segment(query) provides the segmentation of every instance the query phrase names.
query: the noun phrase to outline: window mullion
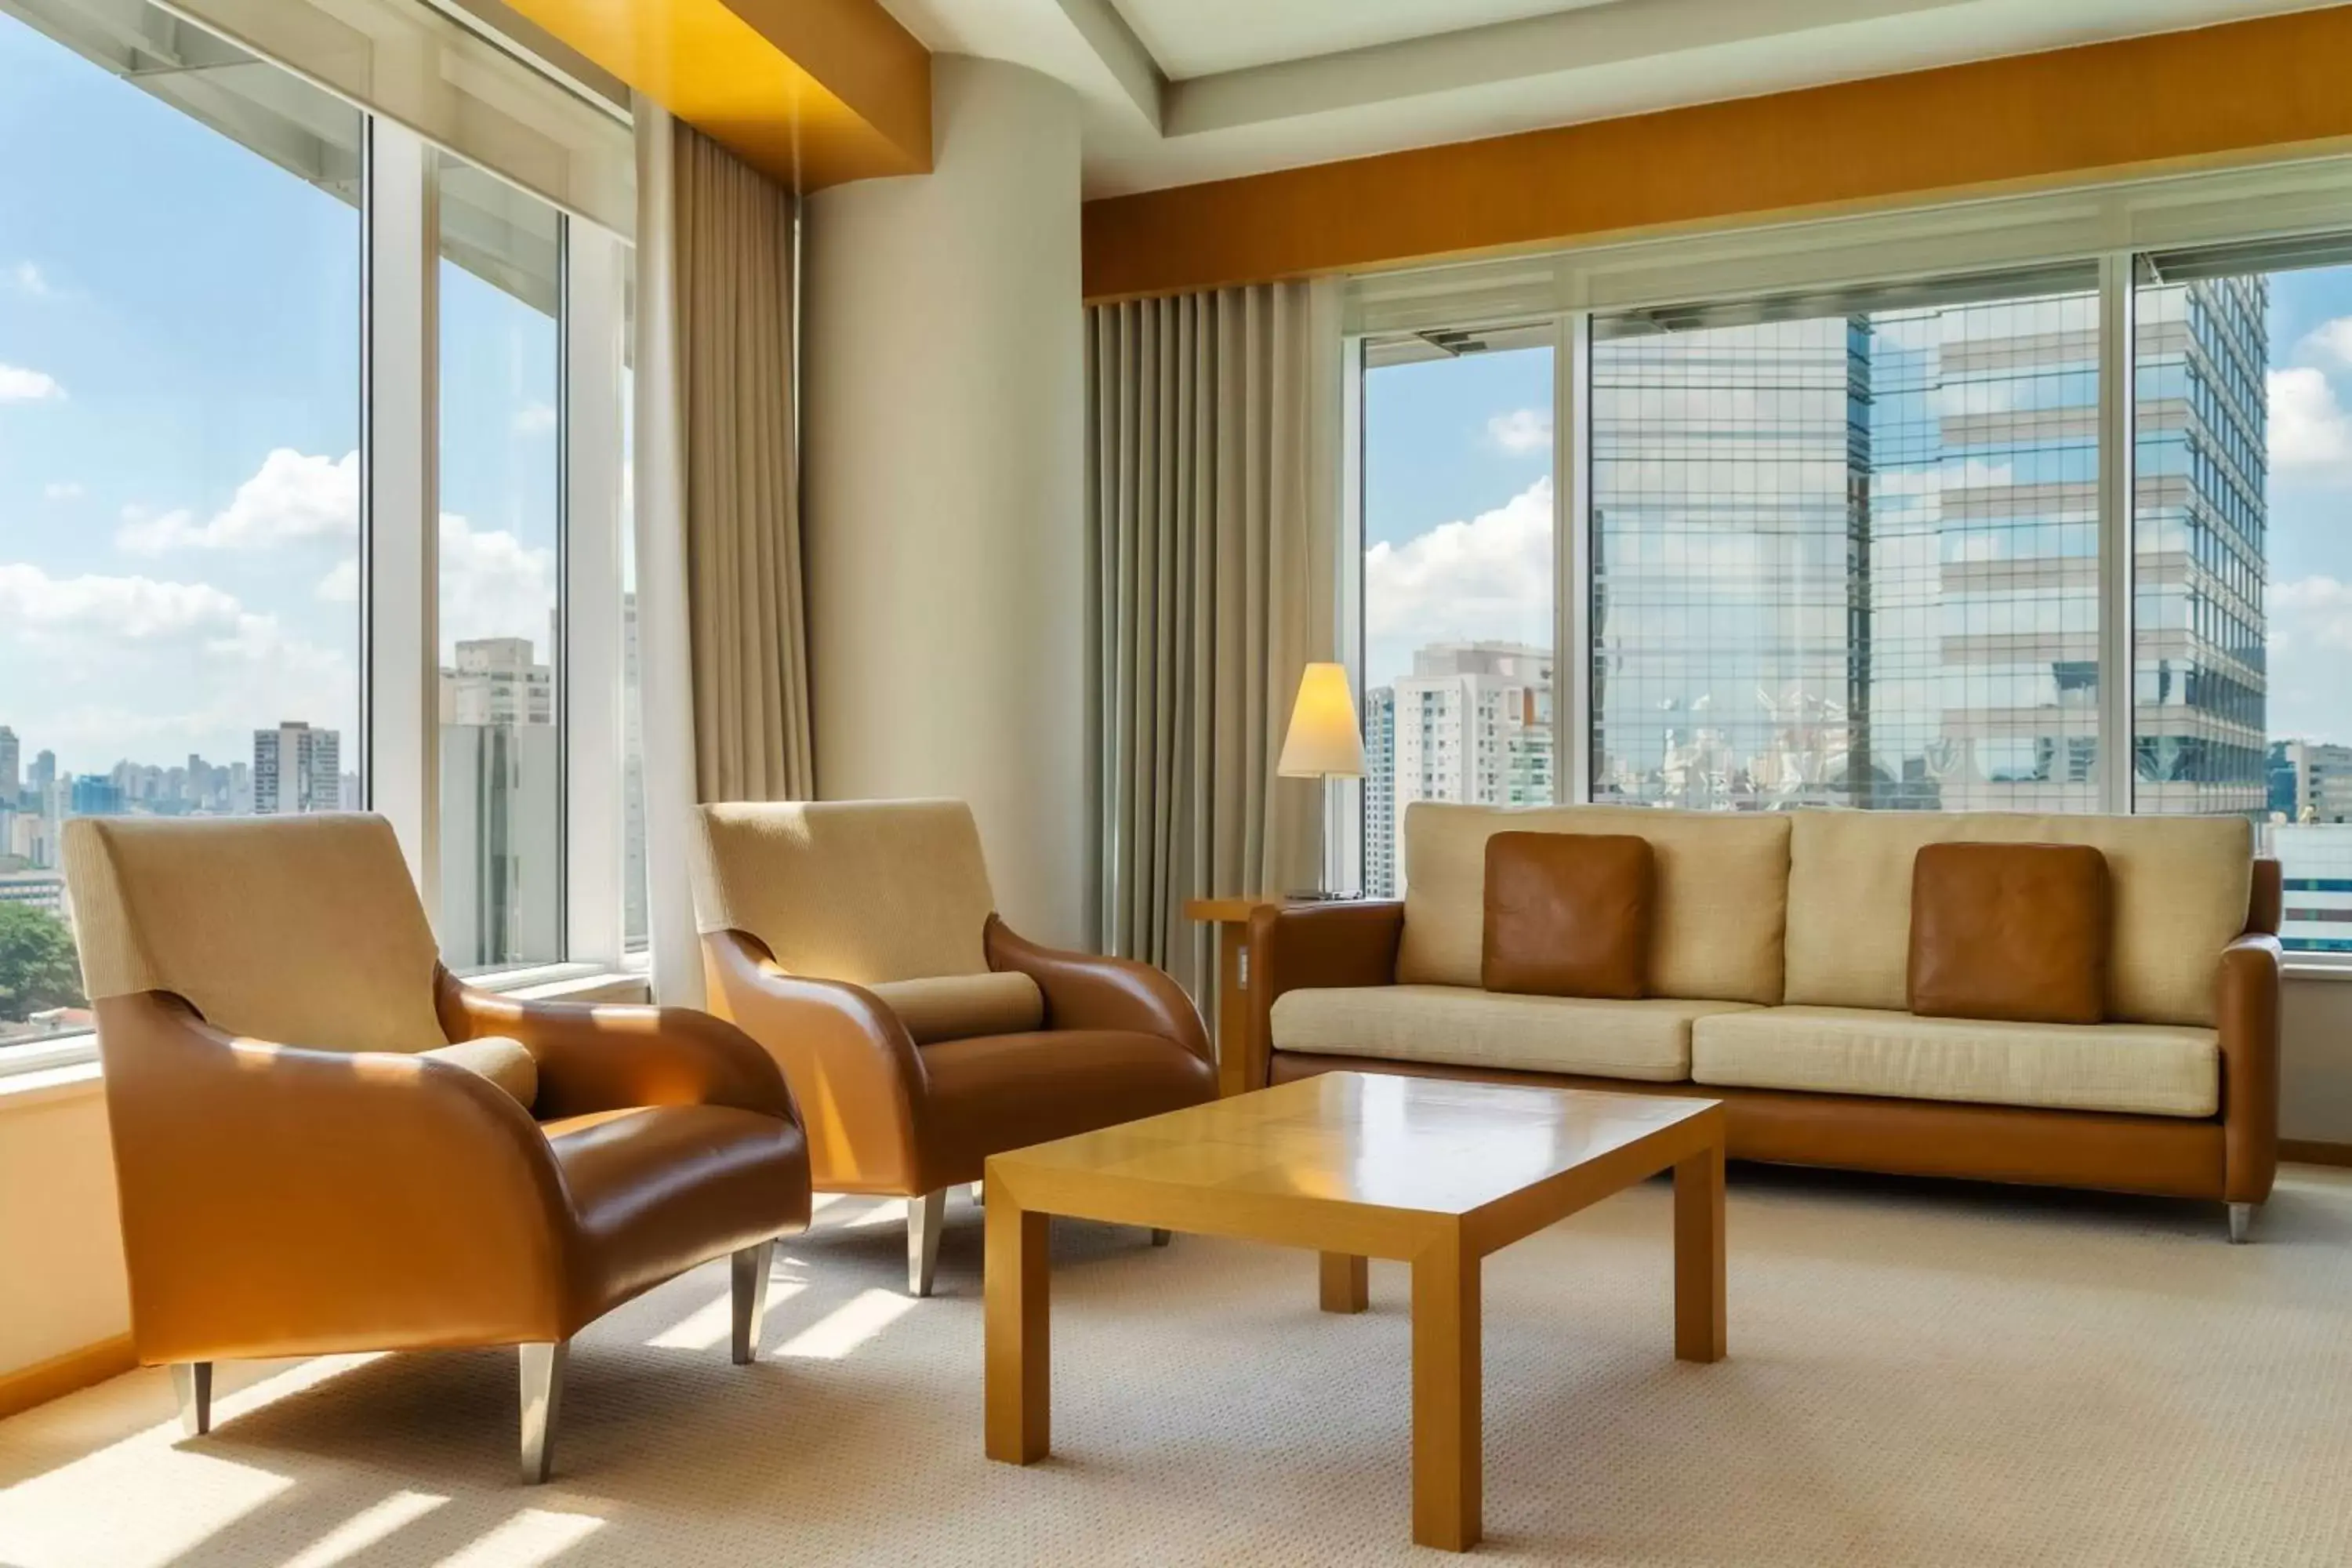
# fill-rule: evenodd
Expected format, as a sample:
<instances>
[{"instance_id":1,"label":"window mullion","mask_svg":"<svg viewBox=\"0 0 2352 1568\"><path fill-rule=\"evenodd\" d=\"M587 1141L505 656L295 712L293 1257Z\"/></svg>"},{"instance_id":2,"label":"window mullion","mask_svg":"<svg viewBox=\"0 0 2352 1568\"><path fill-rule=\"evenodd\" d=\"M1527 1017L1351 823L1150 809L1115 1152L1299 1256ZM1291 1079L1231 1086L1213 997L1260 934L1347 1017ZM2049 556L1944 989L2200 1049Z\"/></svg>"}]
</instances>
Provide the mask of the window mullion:
<instances>
[{"instance_id":1,"label":"window mullion","mask_svg":"<svg viewBox=\"0 0 2352 1568\"><path fill-rule=\"evenodd\" d=\"M2101 810L2124 815L2133 810L2135 649L2134 633L2135 395L2134 256L2127 251L2101 257L2098 413L2098 561L2099 603L2098 748Z\"/></svg>"},{"instance_id":2,"label":"window mullion","mask_svg":"<svg viewBox=\"0 0 2352 1568\"><path fill-rule=\"evenodd\" d=\"M436 613L437 514L437 193L434 154L419 137L386 119L370 117L367 136L362 445L366 506L363 587L365 778L369 807L391 820L427 910L437 924L439 915Z\"/></svg>"},{"instance_id":3,"label":"window mullion","mask_svg":"<svg viewBox=\"0 0 2352 1568\"><path fill-rule=\"evenodd\" d=\"M567 957L614 966L622 955L625 872L621 510L622 244L601 228L574 219L565 225L562 404L560 419L563 456L562 645L556 664L563 719Z\"/></svg>"},{"instance_id":4,"label":"window mullion","mask_svg":"<svg viewBox=\"0 0 2352 1568\"><path fill-rule=\"evenodd\" d=\"M1556 637L1553 680L1555 798L1570 804L1591 801L1592 636L1590 455L1586 424L1591 405L1591 312L1577 310L1562 314L1554 361L1553 477Z\"/></svg>"}]
</instances>

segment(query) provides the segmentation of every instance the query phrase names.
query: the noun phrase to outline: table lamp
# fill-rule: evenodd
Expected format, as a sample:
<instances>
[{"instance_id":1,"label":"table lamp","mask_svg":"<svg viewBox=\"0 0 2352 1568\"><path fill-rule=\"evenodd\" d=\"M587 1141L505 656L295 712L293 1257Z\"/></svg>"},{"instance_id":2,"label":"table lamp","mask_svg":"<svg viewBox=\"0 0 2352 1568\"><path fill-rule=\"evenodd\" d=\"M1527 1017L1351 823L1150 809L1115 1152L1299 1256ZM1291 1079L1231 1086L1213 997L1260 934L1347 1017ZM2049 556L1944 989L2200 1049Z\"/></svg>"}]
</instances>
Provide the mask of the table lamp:
<instances>
[{"instance_id":1,"label":"table lamp","mask_svg":"<svg viewBox=\"0 0 2352 1568\"><path fill-rule=\"evenodd\" d=\"M1334 818L1328 781L1334 778L1362 778L1365 770L1362 739L1346 671L1338 663L1316 662L1306 665L1276 771L1279 776L1325 780L1323 867L1314 891L1292 896L1324 900L1356 896L1331 892L1321 885L1331 875Z\"/></svg>"}]
</instances>

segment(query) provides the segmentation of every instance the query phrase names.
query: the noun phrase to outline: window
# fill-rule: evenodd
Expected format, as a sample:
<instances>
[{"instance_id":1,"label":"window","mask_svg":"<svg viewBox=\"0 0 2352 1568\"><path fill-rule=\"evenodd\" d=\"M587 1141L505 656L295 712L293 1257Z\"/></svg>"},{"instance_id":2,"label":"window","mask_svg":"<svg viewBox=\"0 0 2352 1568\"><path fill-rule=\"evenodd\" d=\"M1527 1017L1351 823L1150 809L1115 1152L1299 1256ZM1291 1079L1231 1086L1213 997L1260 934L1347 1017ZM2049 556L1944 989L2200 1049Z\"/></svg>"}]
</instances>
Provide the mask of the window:
<instances>
[{"instance_id":1,"label":"window","mask_svg":"<svg viewBox=\"0 0 2352 1568\"><path fill-rule=\"evenodd\" d=\"M1646 312L1594 321L1591 397L1593 799L1735 810L1822 805L1904 809L2094 809L2098 803L2098 300L2095 290L2010 298L1973 282L1930 301L1883 305L1864 296L1835 310L1740 307L1741 321Z\"/></svg>"},{"instance_id":2,"label":"window","mask_svg":"<svg viewBox=\"0 0 2352 1568\"><path fill-rule=\"evenodd\" d=\"M564 219L549 205L446 155L439 170L439 711L441 945L459 973L563 957L563 757L557 671L562 668L561 552L561 312Z\"/></svg>"},{"instance_id":3,"label":"window","mask_svg":"<svg viewBox=\"0 0 2352 1568\"><path fill-rule=\"evenodd\" d=\"M1394 828L1406 804L1423 799L1532 805L1554 799L1553 647L1552 332L1549 324L1534 330L1443 335L1385 346L1365 371L1363 399L1365 891L1392 897L1402 886Z\"/></svg>"},{"instance_id":4,"label":"window","mask_svg":"<svg viewBox=\"0 0 2352 1568\"><path fill-rule=\"evenodd\" d=\"M58 847L68 816L128 813L187 816L333 810L360 805L361 113L352 108L157 8L113 6L120 31L78 7L49 2L0 14L0 1048L86 1029Z\"/></svg>"},{"instance_id":5,"label":"window","mask_svg":"<svg viewBox=\"0 0 2352 1568\"><path fill-rule=\"evenodd\" d=\"M2341 676L2352 630L2352 543L2340 524L2352 478L2345 402L2352 384L2352 241L2328 247L2301 240L2285 258L2260 246L2143 257L2135 294L2137 477L2134 523L2136 809L2147 812L2243 812L2258 819L2285 873L2284 942L2292 951L2352 953L2352 696Z\"/></svg>"}]
</instances>

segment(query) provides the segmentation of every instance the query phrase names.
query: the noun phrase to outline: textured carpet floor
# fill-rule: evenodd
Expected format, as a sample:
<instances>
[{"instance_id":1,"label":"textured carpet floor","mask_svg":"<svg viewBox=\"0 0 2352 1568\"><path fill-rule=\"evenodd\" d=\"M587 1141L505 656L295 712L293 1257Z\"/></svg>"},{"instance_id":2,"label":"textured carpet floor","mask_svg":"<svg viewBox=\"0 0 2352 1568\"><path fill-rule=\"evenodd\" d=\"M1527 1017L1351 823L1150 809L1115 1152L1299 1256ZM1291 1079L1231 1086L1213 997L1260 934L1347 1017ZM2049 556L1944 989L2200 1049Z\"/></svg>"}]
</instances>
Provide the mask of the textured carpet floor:
<instances>
[{"instance_id":1,"label":"textured carpet floor","mask_svg":"<svg viewBox=\"0 0 2352 1568\"><path fill-rule=\"evenodd\" d=\"M1408 1545L1407 1323L1402 1268L1375 1263L1370 1314L1321 1316L1309 1256L1191 1237L1156 1252L1139 1232L1066 1224L1055 1232L1055 1457L1028 1470L987 1463L980 1448L980 1214L952 1205L937 1299L907 1300L897 1205L836 1201L779 1258L762 1365L728 1363L724 1269L705 1269L630 1305L576 1343L554 1483L528 1490L511 1481L515 1375L509 1353L451 1353L224 1369L219 1426L210 1438L178 1443L163 1374L142 1372L0 1426L0 1562L11 1564L462 1564L1347 1563L1440 1560ZM1485 1289L1486 1559L1606 1564L2347 1564L2352 1545L2352 1173L2291 1172L2246 1248L2224 1245L2219 1208L1735 1170L1729 1212L1731 1360L1706 1368L1670 1357L1668 1188L1653 1183L1490 1259Z\"/></svg>"}]
</instances>

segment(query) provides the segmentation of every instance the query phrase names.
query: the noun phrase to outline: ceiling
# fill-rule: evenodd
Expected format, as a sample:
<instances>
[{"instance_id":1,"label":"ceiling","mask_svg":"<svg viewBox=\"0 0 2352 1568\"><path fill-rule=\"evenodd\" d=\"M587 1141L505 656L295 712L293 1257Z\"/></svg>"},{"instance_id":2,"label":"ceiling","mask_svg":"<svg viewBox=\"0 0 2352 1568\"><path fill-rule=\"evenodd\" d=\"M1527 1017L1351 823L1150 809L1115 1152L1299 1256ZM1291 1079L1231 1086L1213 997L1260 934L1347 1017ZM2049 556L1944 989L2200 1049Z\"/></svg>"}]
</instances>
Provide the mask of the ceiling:
<instances>
[{"instance_id":1,"label":"ceiling","mask_svg":"<svg viewBox=\"0 0 2352 1568\"><path fill-rule=\"evenodd\" d=\"M2318 6L2336 0L881 0L899 22L934 52L978 55L1024 64L1071 84L1085 108L1087 195L1099 196L2184 27Z\"/></svg>"}]
</instances>

